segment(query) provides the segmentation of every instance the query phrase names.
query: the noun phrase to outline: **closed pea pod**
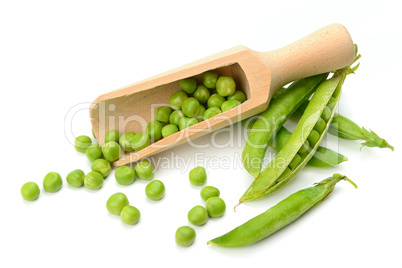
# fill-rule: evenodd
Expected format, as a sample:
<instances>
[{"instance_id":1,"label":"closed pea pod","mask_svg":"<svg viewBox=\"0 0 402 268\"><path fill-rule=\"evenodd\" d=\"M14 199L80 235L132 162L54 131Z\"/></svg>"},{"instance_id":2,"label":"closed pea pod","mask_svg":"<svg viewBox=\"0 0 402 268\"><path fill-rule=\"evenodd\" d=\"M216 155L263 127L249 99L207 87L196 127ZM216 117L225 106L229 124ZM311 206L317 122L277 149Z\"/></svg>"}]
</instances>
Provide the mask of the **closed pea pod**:
<instances>
[{"instance_id":1,"label":"closed pea pod","mask_svg":"<svg viewBox=\"0 0 402 268\"><path fill-rule=\"evenodd\" d=\"M342 139L351 140L359 140L364 141L361 146L384 148L390 148L393 152L394 147L389 144L385 139L379 137L376 133L371 130L369 131L363 127L360 126L350 119L342 115L335 113L328 131L330 134L338 137ZM305 101L298 109L293 115L294 118L299 118L301 117L309 102L310 101ZM328 108L333 105L328 104Z\"/></svg>"},{"instance_id":2,"label":"closed pea pod","mask_svg":"<svg viewBox=\"0 0 402 268\"><path fill-rule=\"evenodd\" d=\"M225 234L209 241L207 244L224 247L239 247L249 245L259 241L265 238L291 223L328 196L334 189L336 184L341 180L346 180L348 181L357 188L357 187L354 183L344 176L339 174L334 174L333 176L315 184L315 186L301 190L291 195L280 202L263 213L253 218Z\"/></svg>"}]
</instances>

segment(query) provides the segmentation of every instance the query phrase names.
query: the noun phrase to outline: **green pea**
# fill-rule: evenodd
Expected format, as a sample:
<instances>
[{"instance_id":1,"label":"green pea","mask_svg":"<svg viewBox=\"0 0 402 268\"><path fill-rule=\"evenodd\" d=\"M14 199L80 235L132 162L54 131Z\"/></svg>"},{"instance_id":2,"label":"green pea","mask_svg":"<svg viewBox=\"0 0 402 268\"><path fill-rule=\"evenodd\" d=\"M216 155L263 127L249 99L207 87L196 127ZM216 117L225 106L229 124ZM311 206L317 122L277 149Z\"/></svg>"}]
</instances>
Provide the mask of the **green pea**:
<instances>
[{"instance_id":1,"label":"green pea","mask_svg":"<svg viewBox=\"0 0 402 268\"><path fill-rule=\"evenodd\" d=\"M182 79L180 82L180 88L187 93L189 94L193 94L197 87L197 83L195 79L193 78L185 78L187 79Z\"/></svg>"},{"instance_id":2,"label":"green pea","mask_svg":"<svg viewBox=\"0 0 402 268\"><path fill-rule=\"evenodd\" d=\"M332 96L331 96L328 102L327 106L332 110L334 109L337 103L337 99Z\"/></svg>"},{"instance_id":3,"label":"green pea","mask_svg":"<svg viewBox=\"0 0 402 268\"><path fill-rule=\"evenodd\" d=\"M122 153L120 145L116 142L114 141L110 141L106 143L105 143L102 148L102 153L105 159L110 162L113 162L119 159Z\"/></svg>"},{"instance_id":4,"label":"green pea","mask_svg":"<svg viewBox=\"0 0 402 268\"><path fill-rule=\"evenodd\" d=\"M309 151L310 145L308 141L309 140L306 140L301 147L298 152L298 154L302 155L308 153Z\"/></svg>"},{"instance_id":5,"label":"green pea","mask_svg":"<svg viewBox=\"0 0 402 268\"><path fill-rule=\"evenodd\" d=\"M206 201L211 197L215 196L219 197L220 195L220 191L216 187L210 186L206 186L202 188L200 192L200 197L201 195L202 200Z\"/></svg>"},{"instance_id":6,"label":"green pea","mask_svg":"<svg viewBox=\"0 0 402 268\"><path fill-rule=\"evenodd\" d=\"M123 222L130 225L132 225L137 224L140 219L141 215L139 210L136 207L128 205L122 209L120 216L122 221Z\"/></svg>"},{"instance_id":7,"label":"green pea","mask_svg":"<svg viewBox=\"0 0 402 268\"><path fill-rule=\"evenodd\" d=\"M91 166L91 170L93 171L101 174L103 178L107 177L110 174L111 170L112 169L110 164L107 160L103 159L98 159L94 161Z\"/></svg>"},{"instance_id":8,"label":"green pea","mask_svg":"<svg viewBox=\"0 0 402 268\"><path fill-rule=\"evenodd\" d=\"M200 104L198 113L196 117L194 118L196 118L198 122L200 122L204 120L205 120L204 115L205 111L206 111L205 107L201 104Z\"/></svg>"},{"instance_id":9,"label":"green pea","mask_svg":"<svg viewBox=\"0 0 402 268\"><path fill-rule=\"evenodd\" d=\"M101 147L96 143L93 144L87 148L86 152L85 152L88 159L91 162L95 161L97 159L101 158L103 155Z\"/></svg>"},{"instance_id":10,"label":"green pea","mask_svg":"<svg viewBox=\"0 0 402 268\"><path fill-rule=\"evenodd\" d=\"M170 116L169 120L170 124L175 124L173 125L179 126L179 120L184 117L185 117L185 116L181 110L176 110L175 112L174 110Z\"/></svg>"},{"instance_id":11,"label":"green pea","mask_svg":"<svg viewBox=\"0 0 402 268\"><path fill-rule=\"evenodd\" d=\"M161 131L162 129L162 125L160 122L156 121L153 121L149 122L146 128L146 132L152 140L156 142L157 141L161 139L162 135Z\"/></svg>"},{"instance_id":12,"label":"green pea","mask_svg":"<svg viewBox=\"0 0 402 268\"><path fill-rule=\"evenodd\" d=\"M222 111L223 112L227 111L236 107L237 106L241 104L240 101L233 99L234 100L229 100L224 102L221 107Z\"/></svg>"},{"instance_id":13,"label":"green pea","mask_svg":"<svg viewBox=\"0 0 402 268\"><path fill-rule=\"evenodd\" d=\"M91 171L85 176L84 180L84 184L87 189L93 190L97 190L101 188L104 180L102 175L100 173L93 171Z\"/></svg>"},{"instance_id":14,"label":"green pea","mask_svg":"<svg viewBox=\"0 0 402 268\"><path fill-rule=\"evenodd\" d=\"M22 196L24 200L28 201L32 201L36 200L39 196L40 192L40 190L38 186L35 182L28 182L24 184L23 185L20 190Z\"/></svg>"},{"instance_id":15,"label":"green pea","mask_svg":"<svg viewBox=\"0 0 402 268\"><path fill-rule=\"evenodd\" d=\"M196 236L196 233L194 229L188 226L180 226L176 231L175 236L175 240L178 245L183 247L187 247L191 245L192 245L195 240Z\"/></svg>"},{"instance_id":16,"label":"green pea","mask_svg":"<svg viewBox=\"0 0 402 268\"><path fill-rule=\"evenodd\" d=\"M166 106L164 106L157 108L155 111L155 119L161 123L169 123L169 118L172 112L172 109L170 107Z\"/></svg>"},{"instance_id":17,"label":"green pea","mask_svg":"<svg viewBox=\"0 0 402 268\"><path fill-rule=\"evenodd\" d=\"M314 146L318 141L320 139L320 135L317 131L313 129L310 133L308 137L307 138L308 141L312 149L313 146L314 148Z\"/></svg>"},{"instance_id":18,"label":"green pea","mask_svg":"<svg viewBox=\"0 0 402 268\"><path fill-rule=\"evenodd\" d=\"M104 144L105 142L105 144L111 141L117 142L118 144L120 136L120 135L119 131L118 131L114 129L110 130L105 134Z\"/></svg>"},{"instance_id":19,"label":"green pea","mask_svg":"<svg viewBox=\"0 0 402 268\"><path fill-rule=\"evenodd\" d=\"M315 130L319 133L323 133L326 127L326 122L321 118L319 118L314 127L314 131Z\"/></svg>"},{"instance_id":20,"label":"green pea","mask_svg":"<svg viewBox=\"0 0 402 268\"><path fill-rule=\"evenodd\" d=\"M111 214L118 215L122 212L123 208L129 205L129 203L128 199L124 193L119 193L121 192L117 193L116 193L110 196L106 203L106 207L107 209Z\"/></svg>"},{"instance_id":21,"label":"green pea","mask_svg":"<svg viewBox=\"0 0 402 268\"><path fill-rule=\"evenodd\" d=\"M292 170L294 170L302 161L302 157L298 154L297 153L289 164L289 168Z\"/></svg>"},{"instance_id":22,"label":"green pea","mask_svg":"<svg viewBox=\"0 0 402 268\"><path fill-rule=\"evenodd\" d=\"M237 100L241 103L244 103L242 102L246 101L246 97L244 93L242 91L238 90L236 90L234 94L227 97L227 100Z\"/></svg>"},{"instance_id":23,"label":"green pea","mask_svg":"<svg viewBox=\"0 0 402 268\"><path fill-rule=\"evenodd\" d=\"M194 225L199 226L203 225L207 222L208 218L208 213L204 206L196 205L198 206L193 207L188 213L187 217L189 222L193 224Z\"/></svg>"},{"instance_id":24,"label":"green pea","mask_svg":"<svg viewBox=\"0 0 402 268\"><path fill-rule=\"evenodd\" d=\"M49 172L44 178L43 182L43 186L45 190L46 191L52 193L56 192L60 190L62 186L62 179L60 175L56 172Z\"/></svg>"},{"instance_id":25,"label":"green pea","mask_svg":"<svg viewBox=\"0 0 402 268\"><path fill-rule=\"evenodd\" d=\"M135 167L135 171L138 177L144 180L152 180L154 176L154 168L151 163L147 160L141 160Z\"/></svg>"},{"instance_id":26,"label":"green pea","mask_svg":"<svg viewBox=\"0 0 402 268\"><path fill-rule=\"evenodd\" d=\"M147 184L147 185L145 189L146 196L150 199L156 201L162 199L165 193L165 187L163 183L161 181L157 180L154 180Z\"/></svg>"},{"instance_id":27,"label":"green pea","mask_svg":"<svg viewBox=\"0 0 402 268\"><path fill-rule=\"evenodd\" d=\"M330 108L327 105L324 109L322 115L321 113L321 118L326 122L328 122L331 117L332 112Z\"/></svg>"},{"instance_id":28,"label":"green pea","mask_svg":"<svg viewBox=\"0 0 402 268\"><path fill-rule=\"evenodd\" d=\"M136 151L139 151L145 148L151 144L151 142L148 134L144 133L141 133L134 135L130 141L130 144L132 148Z\"/></svg>"},{"instance_id":29,"label":"green pea","mask_svg":"<svg viewBox=\"0 0 402 268\"><path fill-rule=\"evenodd\" d=\"M119 143L123 150L127 152L130 152L134 150L131 148L130 141L135 135L135 133L133 132L126 132L126 133L120 136Z\"/></svg>"},{"instance_id":30,"label":"green pea","mask_svg":"<svg viewBox=\"0 0 402 268\"><path fill-rule=\"evenodd\" d=\"M212 117L221 113L222 111L221 112L220 108L216 107L211 107L207 109L204 113L204 118L207 119L211 118Z\"/></svg>"},{"instance_id":31,"label":"green pea","mask_svg":"<svg viewBox=\"0 0 402 268\"><path fill-rule=\"evenodd\" d=\"M207 177L207 176L206 172L204 168L200 166L193 168L189 173L189 179L191 184L197 186L199 186L205 184Z\"/></svg>"},{"instance_id":32,"label":"green pea","mask_svg":"<svg viewBox=\"0 0 402 268\"><path fill-rule=\"evenodd\" d=\"M82 170L78 169L72 171L67 175L66 180L69 185L73 187L78 188L82 186L84 182L85 174Z\"/></svg>"},{"instance_id":33,"label":"green pea","mask_svg":"<svg viewBox=\"0 0 402 268\"><path fill-rule=\"evenodd\" d=\"M115 178L118 184L123 185L128 185L132 184L135 180L135 173L134 169L128 166L121 166L117 168L115 172Z\"/></svg>"},{"instance_id":34,"label":"green pea","mask_svg":"<svg viewBox=\"0 0 402 268\"><path fill-rule=\"evenodd\" d=\"M225 202L219 197L215 196L214 197L210 197L206 202L206 208L209 216L212 217L222 217L226 210L226 206Z\"/></svg>"},{"instance_id":35,"label":"green pea","mask_svg":"<svg viewBox=\"0 0 402 268\"><path fill-rule=\"evenodd\" d=\"M218 94L224 97L229 96L234 94L236 90L236 84L233 78L228 76L222 76L218 78L216 85L216 89Z\"/></svg>"},{"instance_id":36,"label":"green pea","mask_svg":"<svg viewBox=\"0 0 402 268\"><path fill-rule=\"evenodd\" d=\"M85 153L86 149L92 144L92 142L91 138L85 135L82 135L75 138L75 150L78 152Z\"/></svg>"},{"instance_id":37,"label":"green pea","mask_svg":"<svg viewBox=\"0 0 402 268\"><path fill-rule=\"evenodd\" d=\"M183 114L189 117L193 117L197 115L199 110L200 103L199 102L196 98L190 97L183 102L182 109Z\"/></svg>"},{"instance_id":38,"label":"green pea","mask_svg":"<svg viewBox=\"0 0 402 268\"><path fill-rule=\"evenodd\" d=\"M182 105L184 101L184 100L188 98L188 96L186 92L182 90L179 90L171 95L168 102L169 102L170 107L175 110L177 110L181 109Z\"/></svg>"},{"instance_id":39,"label":"green pea","mask_svg":"<svg viewBox=\"0 0 402 268\"><path fill-rule=\"evenodd\" d=\"M212 94L208 100L207 103L208 108L215 107L219 108L220 109L222 105L226 100L225 98L216 93L214 94Z\"/></svg>"},{"instance_id":40,"label":"green pea","mask_svg":"<svg viewBox=\"0 0 402 268\"><path fill-rule=\"evenodd\" d=\"M205 86L201 85L199 85L196 90L193 94L193 97L195 98L200 102L198 103L204 104L206 103L210 96L210 92Z\"/></svg>"},{"instance_id":41,"label":"green pea","mask_svg":"<svg viewBox=\"0 0 402 268\"><path fill-rule=\"evenodd\" d=\"M163 127L161 132L163 137L165 138L179 131L177 126L173 124L168 124Z\"/></svg>"},{"instance_id":42,"label":"green pea","mask_svg":"<svg viewBox=\"0 0 402 268\"><path fill-rule=\"evenodd\" d=\"M204 86L210 89L212 89L216 88L216 83L218 79L218 74L215 72L211 71L207 71L206 73L205 71L203 78L203 82Z\"/></svg>"},{"instance_id":43,"label":"green pea","mask_svg":"<svg viewBox=\"0 0 402 268\"><path fill-rule=\"evenodd\" d=\"M198 120L194 118L193 118L184 117L179 120L179 130L182 130L198 123Z\"/></svg>"}]
</instances>

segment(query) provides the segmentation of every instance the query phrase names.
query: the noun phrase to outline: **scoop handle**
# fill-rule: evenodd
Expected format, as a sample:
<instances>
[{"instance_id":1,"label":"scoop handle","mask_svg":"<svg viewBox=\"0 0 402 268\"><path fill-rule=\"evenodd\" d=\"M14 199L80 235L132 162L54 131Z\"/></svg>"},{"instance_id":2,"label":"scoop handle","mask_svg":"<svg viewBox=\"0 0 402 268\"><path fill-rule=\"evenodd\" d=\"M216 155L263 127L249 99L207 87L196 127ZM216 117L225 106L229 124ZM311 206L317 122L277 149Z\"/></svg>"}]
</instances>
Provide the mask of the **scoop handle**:
<instances>
[{"instance_id":1,"label":"scoop handle","mask_svg":"<svg viewBox=\"0 0 402 268\"><path fill-rule=\"evenodd\" d=\"M332 24L318 30L303 38L285 47L273 51L265 52L256 52L260 59L270 68L271 74L271 95L280 87L290 82L306 77L318 74L337 70L351 64L355 56L355 51L354 44L348 31L342 24Z\"/></svg>"}]
</instances>

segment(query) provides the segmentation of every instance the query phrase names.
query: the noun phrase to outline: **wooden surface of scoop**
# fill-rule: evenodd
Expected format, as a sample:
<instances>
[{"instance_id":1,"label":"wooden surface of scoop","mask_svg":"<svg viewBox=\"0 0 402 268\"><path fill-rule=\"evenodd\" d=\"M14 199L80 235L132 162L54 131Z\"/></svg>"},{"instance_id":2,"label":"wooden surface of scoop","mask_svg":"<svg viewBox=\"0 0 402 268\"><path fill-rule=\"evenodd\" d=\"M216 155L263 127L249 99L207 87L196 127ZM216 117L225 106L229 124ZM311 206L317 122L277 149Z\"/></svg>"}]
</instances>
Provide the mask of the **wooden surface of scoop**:
<instances>
[{"instance_id":1,"label":"wooden surface of scoop","mask_svg":"<svg viewBox=\"0 0 402 268\"><path fill-rule=\"evenodd\" d=\"M90 117L94 132L101 146L104 141L104 135L109 129L117 129L121 134L130 131L137 133L145 132L147 123L154 120L154 113L156 108L167 105L169 97L175 92L180 90L179 81L184 78L193 77L201 83L203 73L210 70L216 71L220 75L232 76L236 82L236 87L246 94L247 100L239 106L162 139L139 151L122 154L121 158L112 164L116 166L126 165L151 156L191 140L259 113L266 109L273 94L282 86L290 82L306 77L342 68L350 64L354 58L354 44L346 28L339 24L331 24L283 48L268 52L257 52L243 46L239 46L205 58L117 90L102 95L95 99L90 108Z\"/></svg>"}]
</instances>

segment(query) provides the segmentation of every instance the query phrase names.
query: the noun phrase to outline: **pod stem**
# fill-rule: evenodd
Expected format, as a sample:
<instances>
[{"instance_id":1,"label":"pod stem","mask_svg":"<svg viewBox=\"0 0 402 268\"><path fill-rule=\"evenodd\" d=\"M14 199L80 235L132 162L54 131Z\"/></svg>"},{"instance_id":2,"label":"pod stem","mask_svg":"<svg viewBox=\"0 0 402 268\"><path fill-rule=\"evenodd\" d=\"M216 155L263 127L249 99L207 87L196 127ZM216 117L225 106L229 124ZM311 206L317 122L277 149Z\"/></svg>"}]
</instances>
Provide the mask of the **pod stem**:
<instances>
[{"instance_id":1,"label":"pod stem","mask_svg":"<svg viewBox=\"0 0 402 268\"><path fill-rule=\"evenodd\" d=\"M234 206L233 210L234 208L234 212L236 212L237 205L238 207L242 202L243 201L239 201L239 203L235 206Z\"/></svg>"},{"instance_id":2,"label":"pod stem","mask_svg":"<svg viewBox=\"0 0 402 268\"><path fill-rule=\"evenodd\" d=\"M354 182L347 177L345 176L344 175L342 179L349 182L349 183L353 185L356 190L358 187Z\"/></svg>"}]
</instances>

